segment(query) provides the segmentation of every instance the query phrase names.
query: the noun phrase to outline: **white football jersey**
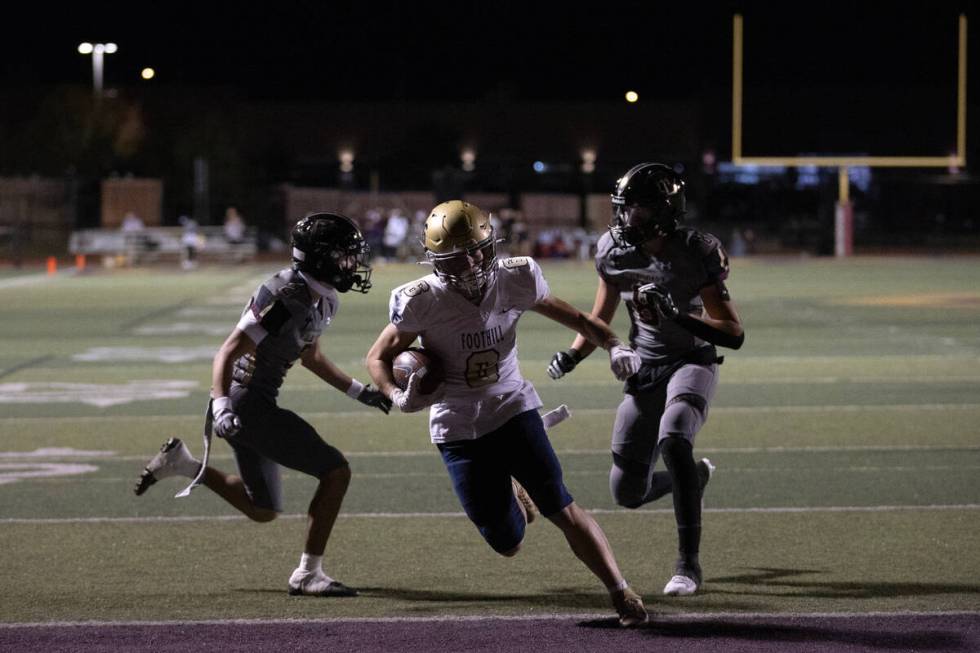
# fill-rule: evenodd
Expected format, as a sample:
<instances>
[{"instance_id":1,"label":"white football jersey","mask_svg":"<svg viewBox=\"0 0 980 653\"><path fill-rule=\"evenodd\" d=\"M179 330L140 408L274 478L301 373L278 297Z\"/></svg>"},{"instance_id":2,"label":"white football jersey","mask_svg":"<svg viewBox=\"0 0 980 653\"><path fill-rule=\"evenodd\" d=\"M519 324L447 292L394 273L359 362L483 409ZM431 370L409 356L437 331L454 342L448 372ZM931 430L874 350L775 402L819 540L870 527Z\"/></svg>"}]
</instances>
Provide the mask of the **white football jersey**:
<instances>
[{"instance_id":1,"label":"white football jersey","mask_svg":"<svg viewBox=\"0 0 980 653\"><path fill-rule=\"evenodd\" d=\"M430 408L430 436L434 443L476 438L498 428L517 414L540 407L542 403L534 388L520 373L517 356L516 329L521 314L549 295L549 289L538 265L529 256L499 260L495 280L488 288L480 304L476 305L438 279L434 273L394 289L390 301L390 321L399 331L419 334L422 347L432 352L442 364L445 372L446 392L444 399Z\"/></svg>"}]
</instances>

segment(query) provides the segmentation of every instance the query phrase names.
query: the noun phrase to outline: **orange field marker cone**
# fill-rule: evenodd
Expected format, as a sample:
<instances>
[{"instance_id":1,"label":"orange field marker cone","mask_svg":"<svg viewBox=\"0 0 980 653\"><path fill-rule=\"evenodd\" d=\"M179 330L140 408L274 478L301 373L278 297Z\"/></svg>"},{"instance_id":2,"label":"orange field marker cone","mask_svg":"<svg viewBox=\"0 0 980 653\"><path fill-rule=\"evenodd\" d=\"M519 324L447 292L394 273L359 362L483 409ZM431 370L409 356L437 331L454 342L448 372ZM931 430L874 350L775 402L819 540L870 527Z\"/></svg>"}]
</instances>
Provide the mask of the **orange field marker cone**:
<instances>
[{"instance_id":1,"label":"orange field marker cone","mask_svg":"<svg viewBox=\"0 0 980 653\"><path fill-rule=\"evenodd\" d=\"M47 257L47 273L50 277L57 273L57 258L53 256Z\"/></svg>"},{"instance_id":2,"label":"orange field marker cone","mask_svg":"<svg viewBox=\"0 0 980 653\"><path fill-rule=\"evenodd\" d=\"M75 260L75 266L77 271L83 271L86 266L86 258L84 254L77 254Z\"/></svg>"}]
</instances>

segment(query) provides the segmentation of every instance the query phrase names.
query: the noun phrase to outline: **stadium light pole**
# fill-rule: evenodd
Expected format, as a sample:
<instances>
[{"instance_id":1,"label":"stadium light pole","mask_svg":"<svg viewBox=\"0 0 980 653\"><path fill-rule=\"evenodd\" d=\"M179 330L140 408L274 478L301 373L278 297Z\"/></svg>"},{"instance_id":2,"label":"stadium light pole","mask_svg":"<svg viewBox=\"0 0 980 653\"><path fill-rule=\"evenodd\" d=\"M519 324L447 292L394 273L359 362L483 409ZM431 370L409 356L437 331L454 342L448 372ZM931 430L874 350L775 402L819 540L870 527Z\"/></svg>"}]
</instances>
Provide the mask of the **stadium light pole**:
<instances>
[{"instance_id":1,"label":"stadium light pole","mask_svg":"<svg viewBox=\"0 0 980 653\"><path fill-rule=\"evenodd\" d=\"M102 96L103 86L104 55L115 53L118 49L116 43L91 43L85 42L78 45L78 53L85 55L92 55L93 75L93 89L96 101L100 101Z\"/></svg>"}]
</instances>

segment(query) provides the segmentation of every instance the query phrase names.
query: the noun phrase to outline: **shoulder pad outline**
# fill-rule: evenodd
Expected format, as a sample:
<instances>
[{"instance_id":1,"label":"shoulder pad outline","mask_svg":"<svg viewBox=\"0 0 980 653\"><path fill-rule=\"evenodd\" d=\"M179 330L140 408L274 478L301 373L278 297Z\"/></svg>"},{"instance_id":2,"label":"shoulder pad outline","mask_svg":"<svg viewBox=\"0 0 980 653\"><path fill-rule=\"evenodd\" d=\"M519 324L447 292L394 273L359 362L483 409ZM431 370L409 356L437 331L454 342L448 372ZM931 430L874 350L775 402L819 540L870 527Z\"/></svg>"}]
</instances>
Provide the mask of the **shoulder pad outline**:
<instances>
[{"instance_id":1,"label":"shoulder pad outline","mask_svg":"<svg viewBox=\"0 0 980 653\"><path fill-rule=\"evenodd\" d=\"M530 261L528 257L524 256L520 256L516 257L511 257L501 260L501 265L506 269L513 269L530 265Z\"/></svg>"},{"instance_id":2,"label":"shoulder pad outline","mask_svg":"<svg viewBox=\"0 0 980 653\"><path fill-rule=\"evenodd\" d=\"M401 292L406 296L410 298L417 296L425 292L428 292L431 288L427 281L421 280L413 284L402 289Z\"/></svg>"}]
</instances>

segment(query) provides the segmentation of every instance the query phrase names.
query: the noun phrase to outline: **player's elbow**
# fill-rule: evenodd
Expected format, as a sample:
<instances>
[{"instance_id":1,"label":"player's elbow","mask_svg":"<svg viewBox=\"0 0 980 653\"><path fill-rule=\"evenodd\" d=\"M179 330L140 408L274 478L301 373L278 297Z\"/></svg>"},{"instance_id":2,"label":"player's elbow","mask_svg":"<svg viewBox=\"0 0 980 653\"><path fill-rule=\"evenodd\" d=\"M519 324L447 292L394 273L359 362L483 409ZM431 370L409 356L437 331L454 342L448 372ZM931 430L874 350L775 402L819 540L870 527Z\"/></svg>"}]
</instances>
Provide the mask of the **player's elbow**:
<instances>
[{"instance_id":1,"label":"player's elbow","mask_svg":"<svg viewBox=\"0 0 980 653\"><path fill-rule=\"evenodd\" d=\"M728 342L724 345L734 350L740 349L744 343L745 337L744 331L741 325L736 325L733 334L729 334Z\"/></svg>"}]
</instances>

